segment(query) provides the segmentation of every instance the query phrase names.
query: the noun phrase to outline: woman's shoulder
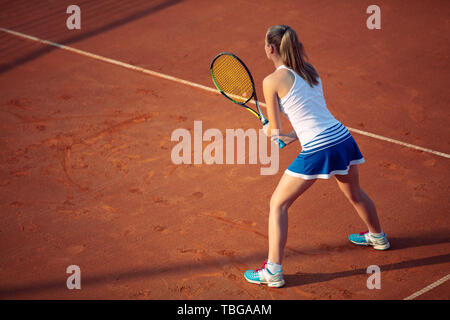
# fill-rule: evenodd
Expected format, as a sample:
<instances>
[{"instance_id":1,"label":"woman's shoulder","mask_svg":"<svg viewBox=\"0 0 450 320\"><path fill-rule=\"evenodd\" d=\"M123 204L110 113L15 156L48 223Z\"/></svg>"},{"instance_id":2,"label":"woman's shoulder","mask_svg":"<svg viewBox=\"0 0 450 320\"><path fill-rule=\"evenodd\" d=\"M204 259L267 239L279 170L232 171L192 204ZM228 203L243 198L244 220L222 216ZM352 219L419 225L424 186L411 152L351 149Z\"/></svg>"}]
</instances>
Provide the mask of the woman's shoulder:
<instances>
[{"instance_id":1,"label":"woman's shoulder","mask_svg":"<svg viewBox=\"0 0 450 320\"><path fill-rule=\"evenodd\" d=\"M278 80L277 79L276 71L275 71L266 76L263 80L263 87L265 88L274 87L276 84Z\"/></svg>"},{"instance_id":2,"label":"woman's shoulder","mask_svg":"<svg viewBox=\"0 0 450 320\"><path fill-rule=\"evenodd\" d=\"M268 75L263 79L263 84L267 86L276 86L281 83L285 82L288 79L292 81L294 76L291 71L285 68L281 68L281 69L276 70Z\"/></svg>"}]
</instances>

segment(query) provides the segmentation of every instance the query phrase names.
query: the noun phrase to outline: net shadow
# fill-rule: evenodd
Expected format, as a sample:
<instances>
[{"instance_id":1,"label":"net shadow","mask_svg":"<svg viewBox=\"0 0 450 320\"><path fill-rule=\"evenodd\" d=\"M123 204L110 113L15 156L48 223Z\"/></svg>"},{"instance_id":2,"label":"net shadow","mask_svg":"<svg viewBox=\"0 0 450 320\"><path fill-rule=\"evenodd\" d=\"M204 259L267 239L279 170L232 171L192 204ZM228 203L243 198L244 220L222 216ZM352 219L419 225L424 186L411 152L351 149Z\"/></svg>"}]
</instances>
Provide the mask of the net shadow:
<instances>
[{"instance_id":1,"label":"net shadow","mask_svg":"<svg viewBox=\"0 0 450 320\"><path fill-rule=\"evenodd\" d=\"M1 27L65 45L69 45L107 32L175 5L183 0L148 1L142 0L116 1L112 0L82 1L77 4L81 10L81 30L68 30L66 26L66 19L70 16L66 12L67 7L72 3L68 1L32 1L21 0L17 1L0 1L0 27ZM0 36L0 73L4 73L50 52L58 48L48 46L42 47L34 42L18 39L1 31Z\"/></svg>"}]
</instances>

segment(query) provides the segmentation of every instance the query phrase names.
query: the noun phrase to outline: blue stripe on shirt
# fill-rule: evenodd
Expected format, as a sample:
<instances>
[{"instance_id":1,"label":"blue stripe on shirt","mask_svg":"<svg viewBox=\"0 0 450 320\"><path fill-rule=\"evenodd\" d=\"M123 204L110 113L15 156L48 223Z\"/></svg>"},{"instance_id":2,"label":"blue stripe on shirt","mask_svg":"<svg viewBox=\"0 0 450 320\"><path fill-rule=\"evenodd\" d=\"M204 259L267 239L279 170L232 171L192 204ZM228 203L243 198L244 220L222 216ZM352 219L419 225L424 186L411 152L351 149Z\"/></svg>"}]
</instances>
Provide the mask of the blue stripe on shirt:
<instances>
[{"instance_id":1,"label":"blue stripe on shirt","mask_svg":"<svg viewBox=\"0 0 450 320\"><path fill-rule=\"evenodd\" d=\"M302 147L302 153L312 153L328 148L341 142L349 138L351 135L346 127L340 123L339 123L325 130L319 134L311 141L306 144Z\"/></svg>"}]
</instances>

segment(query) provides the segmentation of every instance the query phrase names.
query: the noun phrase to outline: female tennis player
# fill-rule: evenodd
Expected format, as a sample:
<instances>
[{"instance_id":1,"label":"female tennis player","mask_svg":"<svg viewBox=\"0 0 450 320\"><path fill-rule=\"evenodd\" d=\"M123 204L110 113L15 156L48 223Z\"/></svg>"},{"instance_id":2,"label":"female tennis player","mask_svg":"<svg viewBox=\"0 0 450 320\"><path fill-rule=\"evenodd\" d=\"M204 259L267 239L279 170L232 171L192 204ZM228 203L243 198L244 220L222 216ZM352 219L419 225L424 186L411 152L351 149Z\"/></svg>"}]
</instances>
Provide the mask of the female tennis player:
<instances>
[{"instance_id":1,"label":"female tennis player","mask_svg":"<svg viewBox=\"0 0 450 320\"><path fill-rule=\"evenodd\" d=\"M285 283L282 272L283 252L286 244L288 227L288 209L296 199L308 189L318 179L330 179L333 175L340 189L351 203L367 227L368 231L350 235L349 240L354 244L373 247L378 250L387 250L390 245L386 235L381 228L374 203L360 187L357 166L365 161L354 139L345 126L335 119L326 106L321 81L317 72L311 64L305 61L306 57L303 46L299 41L296 32L287 25L278 25L269 28L266 34L265 47L267 58L273 62L276 70L263 80L263 88L269 122L264 128L264 132L273 139L278 138L288 144L298 139L303 149L284 173L270 200L270 210L268 230L269 234L269 246L268 259L260 269L246 271L244 275L249 283L266 284L270 287L282 287ZM288 134L281 134L280 111L288 118L294 130Z\"/></svg>"}]
</instances>

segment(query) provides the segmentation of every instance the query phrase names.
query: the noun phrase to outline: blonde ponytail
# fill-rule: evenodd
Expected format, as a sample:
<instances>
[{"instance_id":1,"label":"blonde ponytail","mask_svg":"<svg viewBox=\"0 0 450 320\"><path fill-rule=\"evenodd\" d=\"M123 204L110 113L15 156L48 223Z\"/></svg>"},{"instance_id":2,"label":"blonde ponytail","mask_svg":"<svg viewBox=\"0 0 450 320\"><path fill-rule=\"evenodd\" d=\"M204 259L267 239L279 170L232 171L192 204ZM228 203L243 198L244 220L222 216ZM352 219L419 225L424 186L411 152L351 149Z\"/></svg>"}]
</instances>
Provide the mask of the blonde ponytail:
<instances>
[{"instance_id":1,"label":"blonde ponytail","mask_svg":"<svg viewBox=\"0 0 450 320\"><path fill-rule=\"evenodd\" d=\"M268 44L273 45L280 55L284 64L288 67L292 69L312 87L318 84L318 74L314 67L310 63L306 62L306 54L303 46L301 42L299 42L296 32L291 28L285 25L279 25L269 28L267 34L267 40Z\"/></svg>"}]
</instances>

